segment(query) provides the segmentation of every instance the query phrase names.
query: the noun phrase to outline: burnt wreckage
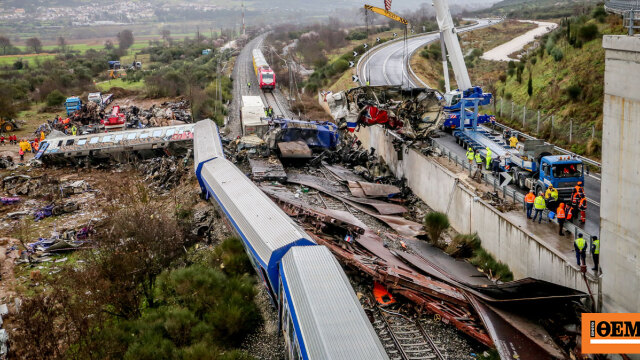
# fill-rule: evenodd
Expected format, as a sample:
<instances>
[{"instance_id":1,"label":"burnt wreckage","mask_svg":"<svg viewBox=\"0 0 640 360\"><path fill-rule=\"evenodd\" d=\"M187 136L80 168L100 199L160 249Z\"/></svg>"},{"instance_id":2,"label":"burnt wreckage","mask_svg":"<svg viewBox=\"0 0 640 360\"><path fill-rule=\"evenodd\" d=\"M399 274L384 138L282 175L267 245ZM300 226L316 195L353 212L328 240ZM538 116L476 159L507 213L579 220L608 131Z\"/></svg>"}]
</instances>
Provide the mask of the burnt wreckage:
<instances>
[{"instance_id":1,"label":"burnt wreckage","mask_svg":"<svg viewBox=\"0 0 640 360\"><path fill-rule=\"evenodd\" d=\"M423 138L431 135L441 126L445 116L443 112L443 103L437 91L432 89L422 88L405 89L399 86L369 86L365 87L358 87L342 92L321 94L320 103L328 109L332 117L344 128L346 126L351 133L360 125L366 126L380 124L408 138L413 139Z\"/></svg>"}]
</instances>

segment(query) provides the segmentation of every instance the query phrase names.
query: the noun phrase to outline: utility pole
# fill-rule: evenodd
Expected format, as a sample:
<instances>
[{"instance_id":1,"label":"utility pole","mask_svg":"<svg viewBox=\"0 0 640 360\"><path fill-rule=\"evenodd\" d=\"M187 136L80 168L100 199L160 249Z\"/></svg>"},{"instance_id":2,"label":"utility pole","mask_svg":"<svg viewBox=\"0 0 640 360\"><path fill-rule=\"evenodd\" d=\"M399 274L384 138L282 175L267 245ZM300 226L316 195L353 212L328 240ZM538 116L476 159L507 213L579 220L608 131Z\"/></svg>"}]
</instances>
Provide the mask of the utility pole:
<instances>
[{"instance_id":1,"label":"utility pole","mask_svg":"<svg viewBox=\"0 0 640 360\"><path fill-rule=\"evenodd\" d=\"M243 36L246 35L245 20L245 13L244 0L242 3L242 34Z\"/></svg>"}]
</instances>

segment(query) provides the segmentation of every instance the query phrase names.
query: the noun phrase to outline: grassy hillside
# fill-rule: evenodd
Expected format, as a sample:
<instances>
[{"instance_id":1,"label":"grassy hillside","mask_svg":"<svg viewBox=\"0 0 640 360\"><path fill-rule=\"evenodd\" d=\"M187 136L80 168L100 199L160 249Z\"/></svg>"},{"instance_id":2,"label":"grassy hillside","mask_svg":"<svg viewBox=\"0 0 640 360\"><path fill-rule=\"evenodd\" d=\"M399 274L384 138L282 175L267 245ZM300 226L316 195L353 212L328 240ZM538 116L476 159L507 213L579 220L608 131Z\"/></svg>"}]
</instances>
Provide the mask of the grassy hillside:
<instances>
[{"instance_id":1,"label":"grassy hillside","mask_svg":"<svg viewBox=\"0 0 640 360\"><path fill-rule=\"evenodd\" d=\"M474 83L481 85L493 83L506 68L506 63L486 61L479 58L482 53L510 40L536 27L530 23L524 23L512 20L508 20L501 23L482 29L460 34L460 42L470 76ZM444 80L441 59L440 43L436 42L415 53L411 60L412 70L430 87L444 90ZM451 87L456 88L455 79L451 67L449 67Z\"/></svg>"},{"instance_id":2,"label":"grassy hillside","mask_svg":"<svg viewBox=\"0 0 640 360\"><path fill-rule=\"evenodd\" d=\"M595 16L583 16L564 21L561 27L541 39L539 47L523 58L521 63L510 63L507 72L500 75L496 88L496 99L512 100L517 106L526 106L532 110L540 110L544 118L553 115L555 119L553 132L548 123L541 127L540 136L570 148L575 152L598 158L600 154L600 142L603 116L602 112L604 80L604 50L602 46L602 34L618 34L623 32L620 19L612 15L605 18L594 13ZM511 120L509 108L501 120L517 127L521 126L520 120ZM569 141L569 129L572 125L572 142ZM529 92L529 80L531 76L531 96ZM595 134L592 133L595 126Z\"/></svg>"}]
</instances>

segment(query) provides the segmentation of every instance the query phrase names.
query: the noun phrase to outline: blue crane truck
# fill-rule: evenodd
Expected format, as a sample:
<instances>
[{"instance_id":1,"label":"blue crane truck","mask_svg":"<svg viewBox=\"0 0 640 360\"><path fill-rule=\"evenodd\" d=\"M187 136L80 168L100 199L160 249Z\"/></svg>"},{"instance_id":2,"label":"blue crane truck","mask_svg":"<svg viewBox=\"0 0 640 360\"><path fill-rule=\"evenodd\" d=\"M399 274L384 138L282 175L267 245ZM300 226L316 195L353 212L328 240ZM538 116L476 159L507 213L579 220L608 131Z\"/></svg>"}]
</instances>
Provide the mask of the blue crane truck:
<instances>
[{"instance_id":1,"label":"blue crane truck","mask_svg":"<svg viewBox=\"0 0 640 360\"><path fill-rule=\"evenodd\" d=\"M456 90L445 93L443 97L446 104L444 108L445 115L445 119L442 125L442 130L447 131L452 131L463 126L466 128L472 127L472 123L471 119L477 118L477 124L482 124L495 122L495 116L486 114L482 115L478 114L477 107L491 104L492 94L483 92L482 88L475 86L464 91ZM466 108L462 115L461 106L463 97L465 100L465 106L474 106L473 112Z\"/></svg>"},{"instance_id":2,"label":"blue crane truck","mask_svg":"<svg viewBox=\"0 0 640 360\"><path fill-rule=\"evenodd\" d=\"M468 128L460 128L453 131L453 135L458 143L466 149L471 148L479 151L486 162L487 148L491 150L493 160L500 156L500 170L509 174L517 186L524 190L534 190L536 194L541 191L545 191L550 184L558 190L560 201L567 201L571 199L573 188L580 182L584 183L584 166L583 162L568 155L553 155L554 146L538 139L525 140L519 143L516 148L511 148L502 134L497 134L486 128L478 126L477 121L471 120L472 126Z\"/></svg>"},{"instance_id":3,"label":"blue crane truck","mask_svg":"<svg viewBox=\"0 0 640 360\"><path fill-rule=\"evenodd\" d=\"M70 116L76 112L76 111L81 110L82 106L82 102L80 98L78 97L68 97L65 102L65 106L67 114L67 116Z\"/></svg>"}]
</instances>

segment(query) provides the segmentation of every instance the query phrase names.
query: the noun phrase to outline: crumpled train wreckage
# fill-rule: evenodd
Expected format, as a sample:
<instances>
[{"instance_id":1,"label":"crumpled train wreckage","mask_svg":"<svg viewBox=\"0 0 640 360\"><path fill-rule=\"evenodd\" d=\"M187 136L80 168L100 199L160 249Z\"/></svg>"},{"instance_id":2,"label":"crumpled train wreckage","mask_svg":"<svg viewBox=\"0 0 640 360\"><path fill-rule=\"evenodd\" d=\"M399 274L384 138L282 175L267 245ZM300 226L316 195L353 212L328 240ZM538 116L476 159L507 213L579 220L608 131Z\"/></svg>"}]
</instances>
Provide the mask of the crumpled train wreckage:
<instances>
[{"instance_id":1,"label":"crumpled train wreckage","mask_svg":"<svg viewBox=\"0 0 640 360\"><path fill-rule=\"evenodd\" d=\"M399 86L367 86L353 88L344 92L334 93L329 92L321 94L319 100L322 106L328 109L334 120L342 126L345 122L350 132L354 132L357 126L365 126L377 124L382 124L387 128L396 131L405 137L413 139L424 138L430 135L438 129L444 120L443 104L438 95L436 90L423 88L405 89Z\"/></svg>"}]
</instances>

